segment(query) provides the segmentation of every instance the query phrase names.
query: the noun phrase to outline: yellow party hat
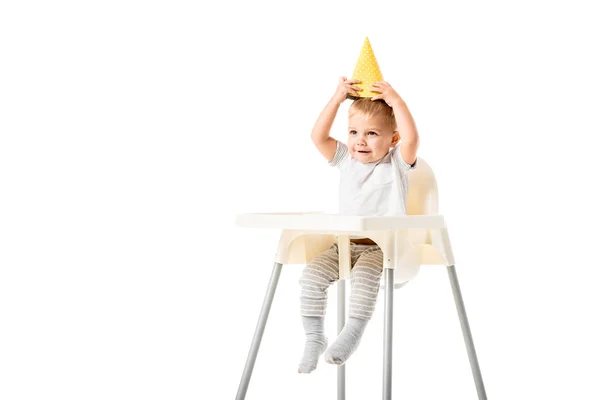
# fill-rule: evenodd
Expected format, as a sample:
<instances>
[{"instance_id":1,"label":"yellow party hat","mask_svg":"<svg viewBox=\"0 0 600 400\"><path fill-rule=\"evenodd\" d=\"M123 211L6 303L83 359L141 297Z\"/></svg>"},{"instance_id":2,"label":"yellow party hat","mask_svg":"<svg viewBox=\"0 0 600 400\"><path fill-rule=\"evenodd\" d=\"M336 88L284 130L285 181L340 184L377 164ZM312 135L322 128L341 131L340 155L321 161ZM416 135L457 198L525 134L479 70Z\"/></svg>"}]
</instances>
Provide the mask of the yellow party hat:
<instances>
[{"instance_id":1,"label":"yellow party hat","mask_svg":"<svg viewBox=\"0 0 600 400\"><path fill-rule=\"evenodd\" d=\"M361 83L353 85L364 89L357 93L359 97L348 95L349 98L356 99L362 97L373 97L379 94L370 91L371 84L375 82L382 81L383 77L380 70L368 38L366 37L362 48L353 74L351 79L356 79L361 81Z\"/></svg>"}]
</instances>

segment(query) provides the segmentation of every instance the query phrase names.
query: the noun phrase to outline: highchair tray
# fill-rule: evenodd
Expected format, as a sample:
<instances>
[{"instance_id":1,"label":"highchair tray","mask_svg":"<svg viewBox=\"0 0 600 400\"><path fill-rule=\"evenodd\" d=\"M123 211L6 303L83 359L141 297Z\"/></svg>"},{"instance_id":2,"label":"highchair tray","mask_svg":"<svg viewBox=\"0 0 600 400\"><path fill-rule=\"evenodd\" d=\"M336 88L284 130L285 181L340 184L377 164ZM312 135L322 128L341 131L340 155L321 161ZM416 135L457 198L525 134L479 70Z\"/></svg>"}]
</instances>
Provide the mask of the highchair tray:
<instances>
[{"instance_id":1,"label":"highchair tray","mask_svg":"<svg viewBox=\"0 0 600 400\"><path fill-rule=\"evenodd\" d=\"M335 214L329 214L314 212L281 212L277 213L254 213L240 214L236 216L236 225L249 228L271 228L289 230L340 232L353 232L417 229L440 229L445 227L444 217L440 215L381 216L351 216Z\"/></svg>"}]
</instances>

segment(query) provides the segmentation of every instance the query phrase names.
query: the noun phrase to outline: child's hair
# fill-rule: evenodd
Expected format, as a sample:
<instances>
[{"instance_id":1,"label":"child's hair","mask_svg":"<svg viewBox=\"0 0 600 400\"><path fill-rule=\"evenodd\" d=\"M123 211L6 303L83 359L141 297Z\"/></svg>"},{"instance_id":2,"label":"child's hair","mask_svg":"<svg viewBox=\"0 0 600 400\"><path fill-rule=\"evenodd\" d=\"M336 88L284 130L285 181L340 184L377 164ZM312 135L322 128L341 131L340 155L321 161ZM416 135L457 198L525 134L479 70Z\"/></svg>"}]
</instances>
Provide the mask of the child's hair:
<instances>
[{"instance_id":1,"label":"child's hair","mask_svg":"<svg viewBox=\"0 0 600 400\"><path fill-rule=\"evenodd\" d=\"M383 100L378 100L372 101L371 98L359 98L352 103L349 109L349 113L359 112L367 118L369 118L375 115L380 115L384 117L387 125L394 131L397 129L396 122L392 107L388 106Z\"/></svg>"}]
</instances>

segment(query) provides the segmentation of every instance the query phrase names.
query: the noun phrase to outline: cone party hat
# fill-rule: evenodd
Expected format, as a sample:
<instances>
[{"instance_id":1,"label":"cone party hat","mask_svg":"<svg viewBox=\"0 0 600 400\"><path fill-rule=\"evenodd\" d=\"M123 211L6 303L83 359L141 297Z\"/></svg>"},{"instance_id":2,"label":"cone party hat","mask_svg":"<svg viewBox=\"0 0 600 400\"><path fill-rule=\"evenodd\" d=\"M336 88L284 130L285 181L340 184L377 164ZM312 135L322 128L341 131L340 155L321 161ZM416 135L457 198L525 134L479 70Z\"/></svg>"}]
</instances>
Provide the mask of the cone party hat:
<instances>
[{"instance_id":1,"label":"cone party hat","mask_svg":"<svg viewBox=\"0 0 600 400\"><path fill-rule=\"evenodd\" d=\"M361 81L361 83L353 85L359 87L363 90L359 92L359 97L347 96L354 99L361 97L373 97L379 94L370 91L371 84L375 82L382 81L383 77L380 70L368 38L366 37L362 48L353 74L351 79L356 79Z\"/></svg>"}]
</instances>

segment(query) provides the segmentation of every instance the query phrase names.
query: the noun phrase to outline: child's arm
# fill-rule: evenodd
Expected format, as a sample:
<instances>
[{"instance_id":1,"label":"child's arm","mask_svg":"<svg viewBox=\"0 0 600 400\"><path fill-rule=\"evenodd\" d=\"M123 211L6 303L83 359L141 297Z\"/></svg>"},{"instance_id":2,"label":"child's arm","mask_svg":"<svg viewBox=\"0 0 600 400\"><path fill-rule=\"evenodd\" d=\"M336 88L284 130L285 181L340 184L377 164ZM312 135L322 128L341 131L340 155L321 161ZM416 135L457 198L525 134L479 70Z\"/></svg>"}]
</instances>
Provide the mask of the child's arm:
<instances>
[{"instance_id":1,"label":"child's arm","mask_svg":"<svg viewBox=\"0 0 600 400\"><path fill-rule=\"evenodd\" d=\"M374 100L383 99L393 110L397 125L398 130L403 144L400 148L400 152L403 159L407 164L412 165L416 160L416 156L419 144L419 137L414 120L406 104L397 92L393 89L389 83L383 81L372 84L372 91L382 93L372 98Z\"/></svg>"},{"instance_id":2,"label":"child's arm","mask_svg":"<svg viewBox=\"0 0 600 400\"><path fill-rule=\"evenodd\" d=\"M361 82L357 80L348 80L344 77L340 77L338 86L334 95L327 104L319 116L313 128L311 135L311 139L321 154L330 162L334 157L337 146L337 142L334 138L330 137L330 131L339 107L349 94L357 96L357 92L362 89L351 85Z\"/></svg>"}]
</instances>

